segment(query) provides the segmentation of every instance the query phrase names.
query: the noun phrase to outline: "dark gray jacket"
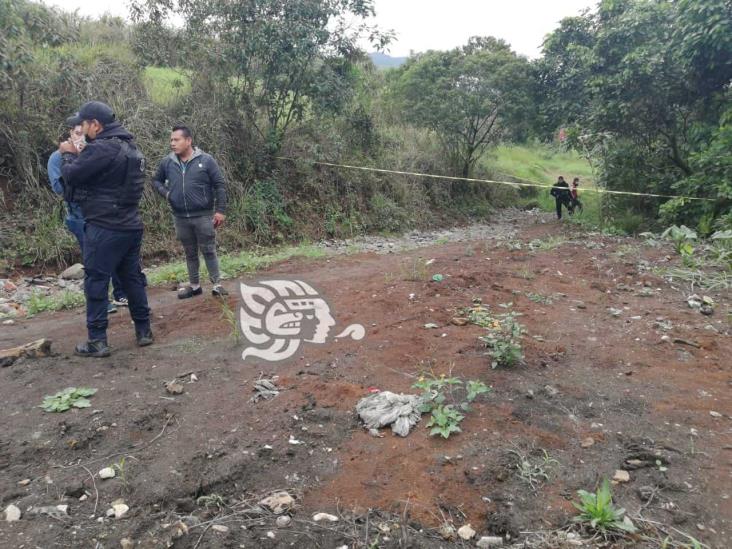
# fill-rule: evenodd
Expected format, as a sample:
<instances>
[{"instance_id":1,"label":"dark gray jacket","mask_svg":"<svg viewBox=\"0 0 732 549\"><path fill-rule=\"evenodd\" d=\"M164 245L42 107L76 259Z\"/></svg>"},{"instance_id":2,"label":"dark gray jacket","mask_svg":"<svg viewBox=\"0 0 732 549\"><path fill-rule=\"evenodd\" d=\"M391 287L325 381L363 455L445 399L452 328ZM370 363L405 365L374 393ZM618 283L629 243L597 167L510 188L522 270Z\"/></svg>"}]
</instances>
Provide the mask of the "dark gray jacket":
<instances>
[{"instance_id":1,"label":"dark gray jacket","mask_svg":"<svg viewBox=\"0 0 732 549\"><path fill-rule=\"evenodd\" d=\"M213 215L214 211L220 213L225 213L226 199L225 180L218 165L212 157L199 149L195 148L192 156L187 163L183 164L175 153L170 153L161 163L153 179L153 184L156 190L161 196L166 197L175 216L186 218L208 215Z\"/></svg>"}]
</instances>

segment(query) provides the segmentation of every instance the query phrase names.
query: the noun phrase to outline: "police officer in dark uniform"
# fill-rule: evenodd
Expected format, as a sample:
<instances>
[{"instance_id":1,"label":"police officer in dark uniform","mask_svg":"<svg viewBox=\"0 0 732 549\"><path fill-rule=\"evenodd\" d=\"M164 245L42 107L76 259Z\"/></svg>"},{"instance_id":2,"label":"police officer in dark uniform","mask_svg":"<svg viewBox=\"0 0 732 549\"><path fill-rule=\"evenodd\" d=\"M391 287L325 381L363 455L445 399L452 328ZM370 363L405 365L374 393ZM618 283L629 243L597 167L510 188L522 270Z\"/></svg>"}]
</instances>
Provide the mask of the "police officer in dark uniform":
<instances>
[{"instance_id":1,"label":"police officer in dark uniform","mask_svg":"<svg viewBox=\"0 0 732 549\"><path fill-rule=\"evenodd\" d=\"M112 109L106 103L91 101L83 105L74 117L74 123L81 124L88 143L80 154L71 143L62 143L59 148L65 160L61 170L66 199L80 203L86 223L84 230L84 264L85 270L84 289L86 298L88 341L77 345L74 353L81 356L104 357L111 355L107 339L107 293L111 274L116 271L128 297L130 314L134 322L137 344L143 347L154 342L150 326L150 312L145 288L146 280L141 268L140 252L143 234L143 226L138 207L144 185L144 158L135 145L131 134L118 122Z\"/></svg>"}]
</instances>

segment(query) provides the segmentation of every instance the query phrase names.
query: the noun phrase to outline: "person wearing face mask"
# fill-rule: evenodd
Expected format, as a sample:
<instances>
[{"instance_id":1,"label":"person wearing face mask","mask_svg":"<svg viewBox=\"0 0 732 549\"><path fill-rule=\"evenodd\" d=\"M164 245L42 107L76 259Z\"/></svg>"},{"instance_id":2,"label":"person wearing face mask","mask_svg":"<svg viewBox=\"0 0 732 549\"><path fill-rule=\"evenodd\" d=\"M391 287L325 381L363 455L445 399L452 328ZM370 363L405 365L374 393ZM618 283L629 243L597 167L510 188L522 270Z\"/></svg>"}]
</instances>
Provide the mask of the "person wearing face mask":
<instances>
[{"instance_id":1,"label":"person wearing face mask","mask_svg":"<svg viewBox=\"0 0 732 549\"><path fill-rule=\"evenodd\" d=\"M84 229L85 221L79 204L75 202L64 201L66 210L65 225L77 240L83 259L84 237ZM61 174L61 169L63 162L62 154L57 150L50 155L47 166L47 171L52 189L57 195L64 196L64 186ZM107 308L109 313L117 313L117 306L127 306L128 300L118 276L115 271L112 275L113 300L108 302ZM80 153L86 144L81 124L74 125L74 120L71 116L65 124L68 129L68 139L64 140L73 144Z\"/></svg>"},{"instance_id":2,"label":"person wearing face mask","mask_svg":"<svg viewBox=\"0 0 732 549\"><path fill-rule=\"evenodd\" d=\"M113 110L105 103L92 101L84 104L68 122L74 126L81 125L87 144L81 152L70 142L62 142L59 148L64 160L61 172L67 201L79 203L85 220L84 235L84 288L86 300L88 341L76 345L75 354L90 357L105 357L111 355L107 337L107 291L112 274L116 272L127 295L130 314L134 323L137 343L141 347L153 343L145 279L141 266L140 252L142 244L143 228L139 207L144 185L144 158L135 145L133 136L117 121Z\"/></svg>"}]
</instances>

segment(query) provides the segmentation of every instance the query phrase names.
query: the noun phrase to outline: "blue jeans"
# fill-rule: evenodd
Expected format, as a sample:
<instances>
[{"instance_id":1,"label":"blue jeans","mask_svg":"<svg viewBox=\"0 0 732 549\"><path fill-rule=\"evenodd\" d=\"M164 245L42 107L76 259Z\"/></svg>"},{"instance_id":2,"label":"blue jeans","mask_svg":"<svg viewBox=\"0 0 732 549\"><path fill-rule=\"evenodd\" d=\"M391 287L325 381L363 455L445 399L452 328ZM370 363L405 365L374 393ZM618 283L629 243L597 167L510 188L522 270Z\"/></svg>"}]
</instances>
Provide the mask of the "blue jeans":
<instances>
[{"instance_id":1,"label":"blue jeans","mask_svg":"<svg viewBox=\"0 0 732 549\"><path fill-rule=\"evenodd\" d=\"M85 220L82 218L74 216L70 214L65 218L65 224L69 231L74 235L77 240L83 257L84 251L84 230ZM113 271L111 278L113 290L113 295L115 300L119 300L127 296L122 288L122 284L117 273Z\"/></svg>"},{"instance_id":2,"label":"blue jeans","mask_svg":"<svg viewBox=\"0 0 732 549\"><path fill-rule=\"evenodd\" d=\"M140 253L143 231L114 231L86 223L84 234L84 267L85 272L84 287L86 299L88 340L107 340L106 332L108 324L108 289L111 276L115 271L119 278L122 289L128 297L130 314L135 325L135 333L146 333L150 328L150 314L145 287L146 279L141 269Z\"/></svg>"}]
</instances>

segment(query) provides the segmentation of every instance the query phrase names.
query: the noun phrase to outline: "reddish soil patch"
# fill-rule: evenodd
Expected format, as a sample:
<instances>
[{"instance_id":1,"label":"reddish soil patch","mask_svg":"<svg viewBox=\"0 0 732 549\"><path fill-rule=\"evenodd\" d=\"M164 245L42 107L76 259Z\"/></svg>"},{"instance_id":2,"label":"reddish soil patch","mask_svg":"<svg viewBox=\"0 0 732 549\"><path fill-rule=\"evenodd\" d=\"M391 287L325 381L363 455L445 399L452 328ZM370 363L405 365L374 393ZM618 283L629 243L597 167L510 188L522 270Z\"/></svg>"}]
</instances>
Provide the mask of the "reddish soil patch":
<instances>
[{"instance_id":1,"label":"reddish soil patch","mask_svg":"<svg viewBox=\"0 0 732 549\"><path fill-rule=\"evenodd\" d=\"M0 349L45 336L55 340L56 357L22 361L0 371L0 394L5 410L0 442L0 504L15 504L25 513L20 523L0 523L0 547L29 547L116 546L128 536L144 547L163 547L177 518L193 514L205 523L174 542L176 547L331 547L364 543L364 517L398 517L412 529L390 537L395 546L440 547L433 530L446 520L471 524L483 536L562 528L575 513L571 503L578 489L590 490L630 459L657 454L662 464L630 470L631 482L614 486L615 499L630 513L691 534L714 548L727 548L732 537L732 394L732 340L728 321L729 295L716 295L717 313L710 319L687 307L683 296L660 279L638 270L639 260L657 261L671 251L645 247L638 241L587 235L551 250L529 250L528 241L562 235L566 226L552 223L519 227L520 250L491 241L442 245L405 254L364 254L318 261L292 260L257 274L256 279L287 277L308 280L327 297L337 322L330 335L357 321L366 327L366 338L303 346L292 361L276 364L243 362L218 303L211 296L183 303L165 289L151 289L157 344L138 350L126 312L113 317L109 337L116 350L109 360L84 360L71 356L73 344L84 337L83 311L48 314L1 329ZM370 387L409 393L416 377L426 370L484 381L494 390L476 403L462 425L463 432L446 440L429 437L422 421L408 437L372 437L361 428L353 408ZM525 365L492 371L476 325L454 326L449 321L476 296L500 313L499 304L512 303L528 333L524 340ZM226 533L206 529L206 520L231 511L236 502L283 488L298 496L297 520L317 511L340 512L343 521L329 529L302 522L291 529L276 530L272 515L229 521ZM37 407L43 397L69 386L98 387L90 409L48 415ZM540 462L544 449L556 462L549 480L532 489L517 476L513 451ZM416 255L435 259L428 272L446 275L442 283L404 280L405 267ZM282 393L270 401L250 402L253 381L261 375L278 375ZM124 477L92 483L88 475L119 461L125 455ZM27 507L68 503L68 520L32 515ZM131 507L125 519L96 522L118 497ZM193 371L199 381L185 384L184 395L166 395L162 383L177 377L187 381ZM196 504L197 497L219 494L229 507L209 509ZM661 341L665 333L698 346ZM660 317L674 325L668 333L657 327ZM632 547L657 547L636 537ZM581 445L590 436L595 444L583 449ZM617 318L608 313L608 307L622 311ZM432 321L439 329L423 328Z\"/></svg>"}]
</instances>

